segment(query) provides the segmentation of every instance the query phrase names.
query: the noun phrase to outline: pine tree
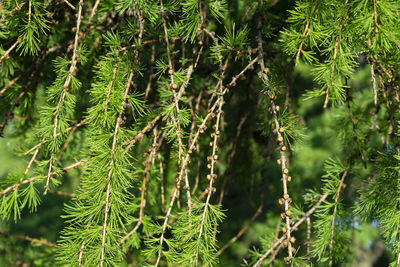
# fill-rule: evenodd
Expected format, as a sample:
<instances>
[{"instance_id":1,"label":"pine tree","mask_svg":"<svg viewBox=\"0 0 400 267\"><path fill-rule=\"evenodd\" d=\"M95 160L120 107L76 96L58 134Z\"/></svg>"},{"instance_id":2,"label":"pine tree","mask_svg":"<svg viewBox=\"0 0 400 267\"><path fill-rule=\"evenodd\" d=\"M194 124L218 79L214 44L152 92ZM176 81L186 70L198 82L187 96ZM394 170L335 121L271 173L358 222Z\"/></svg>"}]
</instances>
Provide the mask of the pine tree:
<instances>
[{"instance_id":1,"label":"pine tree","mask_svg":"<svg viewBox=\"0 0 400 267\"><path fill-rule=\"evenodd\" d=\"M399 22L400 2L393 0L299 0L295 1L215 0L122 0L70 1L4 0L0 5L0 143L4 148L0 155L0 192L0 261L3 265L61 266L266 266L270 264L298 266L354 266L363 252L384 241L385 247L369 261L381 265L400 266L399 175L400 146L399 139L400 100L399 96L400 32Z\"/></svg>"}]
</instances>

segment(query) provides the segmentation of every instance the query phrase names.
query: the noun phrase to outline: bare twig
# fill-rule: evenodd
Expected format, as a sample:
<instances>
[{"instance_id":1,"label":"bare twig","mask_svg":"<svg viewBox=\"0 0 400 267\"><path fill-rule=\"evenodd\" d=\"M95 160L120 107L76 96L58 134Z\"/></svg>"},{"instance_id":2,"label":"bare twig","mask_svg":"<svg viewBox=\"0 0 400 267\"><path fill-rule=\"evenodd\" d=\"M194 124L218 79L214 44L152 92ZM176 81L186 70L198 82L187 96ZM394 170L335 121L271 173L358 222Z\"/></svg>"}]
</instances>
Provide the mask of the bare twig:
<instances>
[{"instance_id":1,"label":"bare twig","mask_svg":"<svg viewBox=\"0 0 400 267\"><path fill-rule=\"evenodd\" d=\"M62 196L76 197L76 194L75 193L71 193L59 191L51 190L51 189L47 192Z\"/></svg>"},{"instance_id":2,"label":"bare twig","mask_svg":"<svg viewBox=\"0 0 400 267\"><path fill-rule=\"evenodd\" d=\"M20 181L17 183L9 186L1 191L0 190L0 195L3 195L12 190L13 191L17 190L21 185L36 181L38 179L42 177L40 176L36 176L25 180ZM75 163L63 168L63 171L66 171L70 169L75 168L86 163L88 161L86 160L82 160ZM55 171L53 174L54 175Z\"/></svg>"},{"instance_id":3,"label":"bare twig","mask_svg":"<svg viewBox=\"0 0 400 267\"><path fill-rule=\"evenodd\" d=\"M307 228L306 245L306 250L307 256L310 256L310 252L311 236L311 221L310 217L308 217L306 218Z\"/></svg>"},{"instance_id":4,"label":"bare twig","mask_svg":"<svg viewBox=\"0 0 400 267\"><path fill-rule=\"evenodd\" d=\"M139 213L139 217L137 222L133 229L121 239L118 245L119 246L124 243L127 239L135 233L136 233L139 228L143 222L144 212L144 211L146 204L146 200L145 196L147 189L147 184L149 177L150 173L150 169L153 163L156 156L158 150L162 142L163 137L159 138L160 133L155 129L154 132L154 137L152 146L150 147L150 151L149 155L144 163L145 166L143 179L142 184L140 188L141 194L140 208Z\"/></svg>"},{"instance_id":5,"label":"bare twig","mask_svg":"<svg viewBox=\"0 0 400 267\"><path fill-rule=\"evenodd\" d=\"M57 248L57 245L48 241L44 239L38 239L34 238L24 235L19 235L6 232L0 229L0 234L6 237L12 237L29 241L33 243L44 245L50 247Z\"/></svg>"},{"instance_id":6,"label":"bare twig","mask_svg":"<svg viewBox=\"0 0 400 267\"><path fill-rule=\"evenodd\" d=\"M4 58L7 58L10 53L18 44L22 42L22 39L18 39L9 49L4 52L4 53L0 58L0 64Z\"/></svg>"},{"instance_id":7,"label":"bare twig","mask_svg":"<svg viewBox=\"0 0 400 267\"><path fill-rule=\"evenodd\" d=\"M220 249L218 251L215 255L214 257L217 257L222 254L224 250L225 250L235 242L244 234L247 229L261 213L263 208L263 198L258 208L254 214L243 228L230 240Z\"/></svg>"},{"instance_id":8,"label":"bare twig","mask_svg":"<svg viewBox=\"0 0 400 267\"><path fill-rule=\"evenodd\" d=\"M75 7L67 0L62 0L64 3L68 5L71 9L75 10Z\"/></svg>"},{"instance_id":9,"label":"bare twig","mask_svg":"<svg viewBox=\"0 0 400 267\"><path fill-rule=\"evenodd\" d=\"M91 13L89 17L88 22L86 27L88 27L90 25L93 18L97 10L98 6L100 2L100 0L96 0L96 1L91 11Z\"/></svg>"},{"instance_id":10,"label":"bare twig","mask_svg":"<svg viewBox=\"0 0 400 267\"><path fill-rule=\"evenodd\" d=\"M162 117L163 116L159 114L151 121L140 131L133 137L131 139L126 147L124 151L124 153L126 153L131 150L132 146L137 142L143 138L146 133L152 129L155 125Z\"/></svg>"},{"instance_id":11,"label":"bare twig","mask_svg":"<svg viewBox=\"0 0 400 267\"><path fill-rule=\"evenodd\" d=\"M371 62L370 65L371 77L371 81L373 86L374 96L374 104L377 105L377 88L375 76L374 67L373 62Z\"/></svg>"}]
</instances>

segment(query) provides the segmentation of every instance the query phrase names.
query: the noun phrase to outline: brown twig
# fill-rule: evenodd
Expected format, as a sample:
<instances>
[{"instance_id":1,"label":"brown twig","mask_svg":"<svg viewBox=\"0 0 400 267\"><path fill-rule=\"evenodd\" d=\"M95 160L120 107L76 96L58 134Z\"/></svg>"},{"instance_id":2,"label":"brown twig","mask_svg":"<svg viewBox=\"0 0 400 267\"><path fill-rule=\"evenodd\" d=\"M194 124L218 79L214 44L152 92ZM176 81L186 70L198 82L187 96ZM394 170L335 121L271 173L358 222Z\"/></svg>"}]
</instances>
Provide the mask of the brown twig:
<instances>
[{"instance_id":1,"label":"brown twig","mask_svg":"<svg viewBox=\"0 0 400 267\"><path fill-rule=\"evenodd\" d=\"M377 105L377 87L376 83L374 67L373 62L370 62L371 81L373 86L374 96L374 104Z\"/></svg>"},{"instance_id":2,"label":"brown twig","mask_svg":"<svg viewBox=\"0 0 400 267\"><path fill-rule=\"evenodd\" d=\"M159 138L160 133L155 129L154 132L154 136L153 143L149 150L150 150L149 155L145 161L144 164L145 166L143 178L142 185L140 188L141 193L141 197L139 215L138 221L132 230L122 238L117 246L119 246L124 243L127 239L135 233L136 233L139 228L143 222L144 212L144 211L146 204L146 200L145 195L147 191L147 184L149 179L150 171L151 166L154 164L154 160L158 151L159 148L162 142L162 138L163 137Z\"/></svg>"},{"instance_id":3,"label":"brown twig","mask_svg":"<svg viewBox=\"0 0 400 267\"><path fill-rule=\"evenodd\" d=\"M310 252L311 238L311 221L310 217L307 217L306 220L307 228L306 245L306 250L307 256L310 256Z\"/></svg>"},{"instance_id":4,"label":"brown twig","mask_svg":"<svg viewBox=\"0 0 400 267\"><path fill-rule=\"evenodd\" d=\"M77 128L85 123L90 119L88 118L85 119L81 121L81 122L77 124L72 127L71 128L70 126L71 130L68 135L67 139L66 139L62 148L57 158L57 161L61 161L60 160L65 151L68 147L69 144L72 139L74 133L77 129Z\"/></svg>"},{"instance_id":5,"label":"brown twig","mask_svg":"<svg viewBox=\"0 0 400 267\"><path fill-rule=\"evenodd\" d=\"M90 25L93 18L97 10L98 6L100 2L100 0L96 0L96 1L91 11L91 13L89 17L88 22L86 27L88 27Z\"/></svg>"},{"instance_id":6,"label":"brown twig","mask_svg":"<svg viewBox=\"0 0 400 267\"><path fill-rule=\"evenodd\" d=\"M7 58L10 53L18 44L22 42L22 39L18 39L8 50L6 50L0 58L0 64L4 58Z\"/></svg>"},{"instance_id":7,"label":"brown twig","mask_svg":"<svg viewBox=\"0 0 400 267\"><path fill-rule=\"evenodd\" d=\"M217 150L218 139L220 135L220 123L222 112L222 107L224 103L223 95L220 95L218 99L220 103L218 107L217 116L215 126L215 130L212 136L213 140L212 154L210 158L210 164L209 162L210 170L210 174L207 175L207 179L209 180L209 185L205 192L206 192L207 196L203 211L198 235L197 240L201 239L203 233L203 229L208 209L210 202L211 194L216 191L213 187L214 182L217 178L217 174L214 174L215 170L215 166L218 159ZM199 265L198 264L199 252L200 246L198 246L196 251L195 258L195 266ZM222 81L224 73L224 70L222 70L222 75L219 82L220 86L219 92L223 91L222 90Z\"/></svg>"},{"instance_id":8,"label":"brown twig","mask_svg":"<svg viewBox=\"0 0 400 267\"><path fill-rule=\"evenodd\" d=\"M159 160L160 175L161 193L161 211L164 212L165 206L165 197L164 180L164 174L163 165L160 152L159 154L158 152L157 156Z\"/></svg>"},{"instance_id":9,"label":"brown twig","mask_svg":"<svg viewBox=\"0 0 400 267\"><path fill-rule=\"evenodd\" d=\"M25 180L20 181L17 183L9 186L1 191L0 190L0 195L3 195L12 190L13 191L17 190L21 185L36 181L38 179L42 177L40 176L36 176ZM82 160L75 163L63 168L63 171L66 171L70 169L75 168L86 163L88 161L86 160ZM55 173L54 171L53 175Z\"/></svg>"},{"instance_id":10,"label":"brown twig","mask_svg":"<svg viewBox=\"0 0 400 267\"><path fill-rule=\"evenodd\" d=\"M74 193L63 192L61 191L57 191L49 189L48 192L51 193L62 196L76 197L76 194Z\"/></svg>"},{"instance_id":11,"label":"brown twig","mask_svg":"<svg viewBox=\"0 0 400 267\"><path fill-rule=\"evenodd\" d=\"M42 141L24 153L24 157L25 156L32 152L33 151L34 151L38 148L39 148L44 144L47 142L48 142L48 140L44 140ZM86 118L75 125L70 127L66 129L66 131L73 130L76 128L81 126L87 122L89 118Z\"/></svg>"},{"instance_id":12,"label":"brown twig","mask_svg":"<svg viewBox=\"0 0 400 267\"><path fill-rule=\"evenodd\" d=\"M377 7L377 0L374 0L373 7L374 5L374 28L375 34L378 34L379 32L378 18Z\"/></svg>"},{"instance_id":13,"label":"brown twig","mask_svg":"<svg viewBox=\"0 0 400 267\"><path fill-rule=\"evenodd\" d=\"M161 13L163 24L164 35L166 46L168 60L169 72L171 82L170 87L173 93L173 99L177 115L172 115L172 121L177 127L176 133L177 137L178 145L178 165L182 165L183 154L184 150L184 146L182 140L183 139L182 135L181 122L179 118L180 111L179 104L179 97L175 89L177 89L177 86L174 81L174 69L171 52L168 34L168 31L164 14L164 7L163 2L164 1L160 0L161 9ZM189 215L191 211L191 195L190 190L186 190L187 204ZM185 187L190 188L189 183L186 175L185 178ZM156 262L156 267L158 264Z\"/></svg>"},{"instance_id":14,"label":"brown twig","mask_svg":"<svg viewBox=\"0 0 400 267\"><path fill-rule=\"evenodd\" d=\"M1 91L0 89L0 96L1 96L5 93L7 89L14 85L20 78L25 76L26 74L27 73L31 71L33 69L34 65L31 65L30 67L25 70L20 74L12 80L6 85L4 87Z\"/></svg>"},{"instance_id":15,"label":"brown twig","mask_svg":"<svg viewBox=\"0 0 400 267\"><path fill-rule=\"evenodd\" d=\"M71 9L75 10L75 7L67 0L62 0L64 3L68 5Z\"/></svg>"},{"instance_id":16,"label":"brown twig","mask_svg":"<svg viewBox=\"0 0 400 267\"><path fill-rule=\"evenodd\" d=\"M34 153L31 159L28 164L26 169L24 173L25 173L25 175L28 173L32 165L36 158L40 148L37 148Z\"/></svg>"},{"instance_id":17,"label":"brown twig","mask_svg":"<svg viewBox=\"0 0 400 267\"><path fill-rule=\"evenodd\" d=\"M246 225L231 239L220 249L218 251L215 255L214 258L215 258L222 254L224 250L225 250L235 242L244 234L247 229L261 213L263 208L263 198L261 198L260 204L253 216L250 219Z\"/></svg>"},{"instance_id":18,"label":"brown twig","mask_svg":"<svg viewBox=\"0 0 400 267\"><path fill-rule=\"evenodd\" d=\"M14 238L26 240L32 243L40 244L46 246L55 248L59 247L57 245L48 241L44 239L38 239L34 238L24 235L19 235L6 232L0 229L0 234L6 237L14 237Z\"/></svg>"},{"instance_id":19,"label":"brown twig","mask_svg":"<svg viewBox=\"0 0 400 267\"><path fill-rule=\"evenodd\" d=\"M147 100L148 97L151 89L151 86L153 78L154 72L154 68L152 67L150 67L149 74L149 79L146 87L145 94L145 98L143 99ZM155 57L156 53L155 46L156 45L152 44L151 49L151 55L150 66L153 66L155 61Z\"/></svg>"},{"instance_id":20,"label":"brown twig","mask_svg":"<svg viewBox=\"0 0 400 267\"><path fill-rule=\"evenodd\" d=\"M140 131L133 137L131 139L128 144L125 148L124 153L126 153L131 150L132 146L137 142L142 139L147 132L149 132L162 117L163 116L159 114L151 121Z\"/></svg>"},{"instance_id":21,"label":"brown twig","mask_svg":"<svg viewBox=\"0 0 400 267\"><path fill-rule=\"evenodd\" d=\"M78 266L81 267L82 265L82 260L84 251L84 247L85 243L83 240L82 243L80 247L80 250L78 260Z\"/></svg>"}]
</instances>

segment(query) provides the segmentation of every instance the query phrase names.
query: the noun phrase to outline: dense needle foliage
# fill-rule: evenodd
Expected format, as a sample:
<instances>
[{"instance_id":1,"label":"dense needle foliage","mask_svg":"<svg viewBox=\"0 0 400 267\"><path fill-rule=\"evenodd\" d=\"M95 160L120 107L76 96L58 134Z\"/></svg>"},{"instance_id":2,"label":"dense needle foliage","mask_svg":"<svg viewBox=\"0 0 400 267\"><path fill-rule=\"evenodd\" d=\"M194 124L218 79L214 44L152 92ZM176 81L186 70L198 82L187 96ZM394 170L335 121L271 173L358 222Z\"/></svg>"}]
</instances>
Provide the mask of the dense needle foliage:
<instances>
[{"instance_id":1,"label":"dense needle foliage","mask_svg":"<svg viewBox=\"0 0 400 267\"><path fill-rule=\"evenodd\" d=\"M27 1L5 0L0 3L0 197L0 266L264 266L271 265L312 266L400 266L400 145L399 141L400 97L400 2L395 0L184 0L97 0Z\"/></svg>"}]
</instances>

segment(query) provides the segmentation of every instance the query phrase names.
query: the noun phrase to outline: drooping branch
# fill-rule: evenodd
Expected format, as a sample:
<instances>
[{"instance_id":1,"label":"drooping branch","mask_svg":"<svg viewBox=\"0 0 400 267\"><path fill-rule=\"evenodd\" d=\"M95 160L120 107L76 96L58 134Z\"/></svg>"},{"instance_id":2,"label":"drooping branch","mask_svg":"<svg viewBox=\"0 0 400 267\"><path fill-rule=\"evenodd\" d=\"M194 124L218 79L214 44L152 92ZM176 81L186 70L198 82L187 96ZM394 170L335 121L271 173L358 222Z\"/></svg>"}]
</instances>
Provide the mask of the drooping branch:
<instances>
[{"instance_id":1,"label":"drooping branch","mask_svg":"<svg viewBox=\"0 0 400 267\"><path fill-rule=\"evenodd\" d=\"M122 115L124 110L121 103L121 108L116 120L114 129L112 147L111 146L110 163L108 167L107 182L105 196L104 220L103 222L102 235L101 251L99 267L103 267L105 255L105 249L106 237L108 218L110 203L110 197L112 188L111 187L111 181L113 173L113 168L115 160L115 153L117 142L117 135L120 129L122 119ZM128 95L132 80L134 74L132 69L127 82L125 91L123 95L123 102L124 104Z\"/></svg>"},{"instance_id":2,"label":"drooping branch","mask_svg":"<svg viewBox=\"0 0 400 267\"><path fill-rule=\"evenodd\" d=\"M309 30L310 24L313 18L312 17L316 9L318 4L318 0L316 0L312 8L310 13L310 17L307 21L303 32L302 34L302 38L305 38ZM297 51L296 56L296 61L298 60L300 56L303 49L304 41L305 40L301 40L301 42Z\"/></svg>"},{"instance_id":3,"label":"drooping branch","mask_svg":"<svg viewBox=\"0 0 400 267\"><path fill-rule=\"evenodd\" d=\"M323 194L320 198L316 204L310 209L305 213L303 215L292 227L292 231L296 231L301 224L309 217L315 212L315 211L323 202L328 196L328 194ZM260 257L257 261L253 266L254 267L260 267L262 263L270 254L274 252L276 248L277 248L286 240L286 236L284 234L283 236L274 242L269 250L268 250L263 254Z\"/></svg>"},{"instance_id":4,"label":"drooping branch","mask_svg":"<svg viewBox=\"0 0 400 267\"><path fill-rule=\"evenodd\" d=\"M78 6L79 6L78 10L76 26L76 30L74 42L73 51L70 68L64 83L63 87L63 91L56 106L55 113L53 128L53 134L52 138L55 140L58 134L58 130L59 110L63 104L67 93L69 92L69 88L71 80L74 75L76 70L77 58L78 43L82 14L83 0L80 0ZM53 152L50 157L47 178L46 177L45 194L49 189L49 184L52 177L52 173L54 157Z\"/></svg>"},{"instance_id":5,"label":"drooping branch","mask_svg":"<svg viewBox=\"0 0 400 267\"><path fill-rule=\"evenodd\" d=\"M291 237L291 220L290 218L291 214L290 207L291 199L288 193L287 183L290 179L288 167L289 160L286 156L285 152L287 148L284 144L284 139L282 135L284 129L281 125L279 121L277 112L279 107L275 103L275 97L274 93L270 89L266 92L270 99L271 110L272 112L275 131L279 145L280 155L280 161L282 174L283 194L283 199L284 211L281 215L282 218L285 219L286 224L285 228L286 232L284 236L286 239L284 245L288 247L288 258L285 260L289 263L291 263L293 255L292 247L291 243L293 240ZM258 58L258 62L261 68L259 72L259 76L262 80L265 86L269 86L269 80L267 75L269 70L265 65L264 61L264 57L262 41L262 21L260 16L258 23L259 30L258 39L258 50L259 54Z\"/></svg>"},{"instance_id":6,"label":"drooping branch","mask_svg":"<svg viewBox=\"0 0 400 267\"><path fill-rule=\"evenodd\" d=\"M146 200L147 184L149 179L151 166L154 164L155 157L156 157L163 140L163 136L160 137L161 132L154 129L154 134L153 143L149 150L149 154L147 158L144 162L145 167L144 172L142 184L140 188L141 194L140 200L140 204L139 217L137 222L133 229L120 240L118 246L122 244L131 236L136 233L139 228L143 222L144 212L146 205Z\"/></svg>"},{"instance_id":7,"label":"drooping branch","mask_svg":"<svg viewBox=\"0 0 400 267\"><path fill-rule=\"evenodd\" d=\"M335 195L334 201L334 208L332 216L331 225L330 239L329 246L329 257L330 261L332 261L333 251L334 231L335 227L335 222L337 210L337 206L341 190L343 187L344 180L348 173L348 168L350 167L347 167L344 171L341 178L337 191Z\"/></svg>"}]
</instances>

